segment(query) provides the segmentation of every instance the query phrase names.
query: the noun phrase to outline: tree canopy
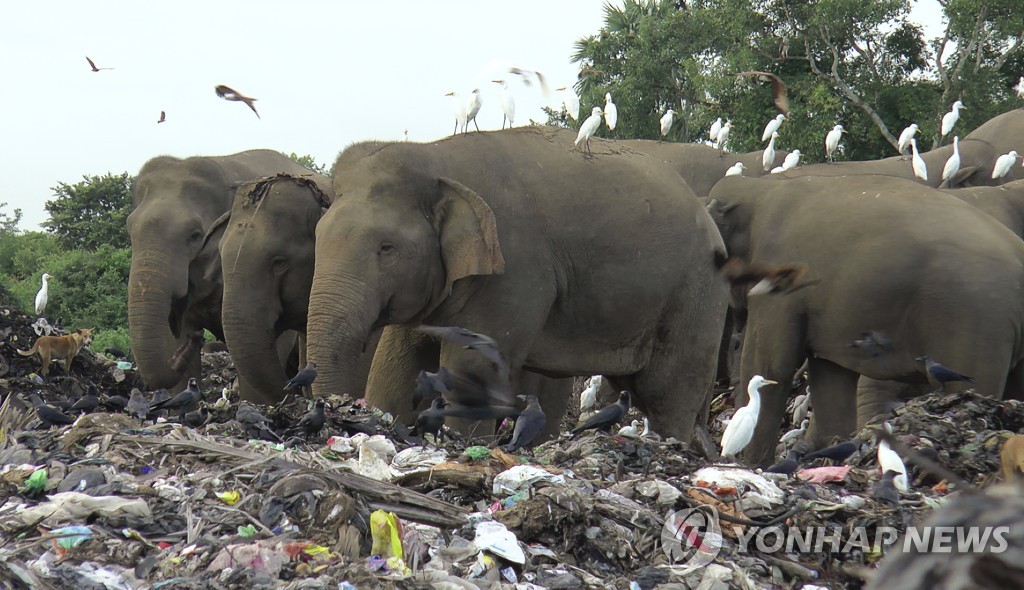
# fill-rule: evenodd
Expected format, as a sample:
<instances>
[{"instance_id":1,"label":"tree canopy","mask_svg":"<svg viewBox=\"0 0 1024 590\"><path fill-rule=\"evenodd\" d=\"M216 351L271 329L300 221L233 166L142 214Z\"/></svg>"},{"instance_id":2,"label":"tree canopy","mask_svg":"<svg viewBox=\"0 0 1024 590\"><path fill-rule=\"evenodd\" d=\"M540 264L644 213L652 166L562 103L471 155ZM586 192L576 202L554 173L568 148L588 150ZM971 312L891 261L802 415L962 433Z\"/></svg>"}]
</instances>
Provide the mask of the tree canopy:
<instances>
[{"instance_id":1,"label":"tree canopy","mask_svg":"<svg viewBox=\"0 0 1024 590\"><path fill-rule=\"evenodd\" d=\"M72 185L62 182L53 188L55 199L48 201L45 207L50 216L42 225L55 235L60 246L67 250L79 249L93 251L103 245L126 249L130 244L125 222L132 209L131 186L133 179L126 173L114 175L109 173L103 176L84 176L82 181Z\"/></svg>"},{"instance_id":2,"label":"tree canopy","mask_svg":"<svg viewBox=\"0 0 1024 590\"><path fill-rule=\"evenodd\" d=\"M927 40L920 24L910 21L910 0L625 0L622 6L605 5L605 22L600 31L577 42L572 58L580 67L576 88L581 97L581 113L604 104L605 93L610 93L619 110L619 124L613 133L602 127L599 135L623 138L659 138L658 120L668 107L679 113L669 140L691 142L707 139L707 130L717 117L733 121L729 149L741 152L762 149L761 131L776 114L770 85L753 77L736 77L740 71L763 71L777 74L787 84L791 110L780 130L779 146L784 149L800 148L809 161L824 159L823 139L834 124L843 124L850 134L843 139L846 159L872 159L894 155L899 132L912 122L920 125L919 143L938 145L939 120L957 98L967 106L955 133L961 135L997 114L1021 105L1012 90L1024 65L1024 3L1014 0L935 0L947 17L942 38ZM564 113L550 112L552 123L569 124Z\"/></svg>"}]
</instances>

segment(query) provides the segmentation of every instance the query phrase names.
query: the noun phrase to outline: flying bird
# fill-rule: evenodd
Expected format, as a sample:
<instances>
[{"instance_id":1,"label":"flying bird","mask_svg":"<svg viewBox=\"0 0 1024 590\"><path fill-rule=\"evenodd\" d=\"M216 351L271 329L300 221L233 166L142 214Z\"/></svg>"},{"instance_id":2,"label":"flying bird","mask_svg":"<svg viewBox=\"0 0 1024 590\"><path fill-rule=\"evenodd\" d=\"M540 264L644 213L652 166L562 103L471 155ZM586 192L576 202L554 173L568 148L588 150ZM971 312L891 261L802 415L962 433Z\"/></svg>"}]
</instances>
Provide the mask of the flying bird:
<instances>
[{"instance_id":1,"label":"flying bird","mask_svg":"<svg viewBox=\"0 0 1024 590\"><path fill-rule=\"evenodd\" d=\"M878 444L877 455L877 462L883 474L889 471L895 471L899 474L894 478L895 487L901 492L905 492L908 490L907 471L904 463L898 454L890 446L887 440L880 440ZM892 426L887 422L882 425L888 433L892 435Z\"/></svg>"},{"instance_id":2,"label":"flying bird","mask_svg":"<svg viewBox=\"0 0 1024 590\"><path fill-rule=\"evenodd\" d=\"M555 90L563 91L563 106L567 113L574 120L578 120L580 107L579 98L571 87L563 86Z\"/></svg>"},{"instance_id":3,"label":"flying bird","mask_svg":"<svg viewBox=\"0 0 1024 590\"><path fill-rule=\"evenodd\" d=\"M833 128L826 136L825 141L825 147L826 157L832 161L833 156L839 145L839 142L843 133L845 133L843 125L837 123Z\"/></svg>"},{"instance_id":4,"label":"flying bird","mask_svg":"<svg viewBox=\"0 0 1024 590\"><path fill-rule=\"evenodd\" d=\"M784 114L779 114L774 119L770 120L763 131L761 140L766 141L773 136L773 134L777 133L782 123L786 118Z\"/></svg>"},{"instance_id":5,"label":"flying bird","mask_svg":"<svg viewBox=\"0 0 1024 590\"><path fill-rule=\"evenodd\" d=\"M735 74L737 77L744 76L757 76L759 80L772 82L773 96L773 101L776 108L782 115L789 115L789 105L787 91L786 87L782 80L776 75L768 72L750 71Z\"/></svg>"},{"instance_id":6,"label":"flying bird","mask_svg":"<svg viewBox=\"0 0 1024 590\"><path fill-rule=\"evenodd\" d=\"M90 67L92 72L98 72L102 70L111 70L115 68L106 67L102 68L98 68L93 61L86 55L86 59Z\"/></svg>"},{"instance_id":7,"label":"flying bird","mask_svg":"<svg viewBox=\"0 0 1024 590\"><path fill-rule=\"evenodd\" d=\"M580 409L582 413L588 410L596 404L597 394L599 391L603 380L602 376L598 375L596 376L592 376L587 386L580 395Z\"/></svg>"},{"instance_id":8,"label":"flying bird","mask_svg":"<svg viewBox=\"0 0 1024 590\"><path fill-rule=\"evenodd\" d=\"M472 121L476 129L479 133L479 127L476 118L482 106L482 99L478 88L474 88L470 95L468 104L466 108L466 119L464 133L468 131L468 123Z\"/></svg>"},{"instance_id":9,"label":"flying bird","mask_svg":"<svg viewBox=\"0 0 1024 590\"><path fill-rule=\"evenodd\" d=\"M166 121L166 114L163 110L160 112L160 116L157 122L158 124Z\"/></svg>"},{"instance_id":10,"label":"flying bird","mask_svg":"<svg viewBox=\"0 0 1024 590\"><path fill-rule=\"evenodd\" d=\"M960 110L966 108L959 99L952 104L950 112L946 113L942 118L941 122L940 137L944 137L950 133L958 120L960 116Z\"/></svg>"},{"instance_id":11,"label":"flying bird","mask_svg":"<svg viewBox=\"0 0 1024 590\"><path fill-rule=\"evenodd\" d=\"M254 113L259 118L261 118L253 103L258 99L245 96L238 92L224 85L219 85L215 87L215 93L222 98L229 101L237 101L244 102Z\"/></svg>"},{"instance_id":12,"label":"flying bird","mask_svg":"<svg viewBox=\"0 0 1024 590\"><path fill-rule=\"evenodd\" d=\"M668 109L665 113L660 119L660 129L661 137L664 138L670 131L674 121L675 111L672 109Z\"/></svg>"},{"instance_id":13,"label":"flying bird","mask_svg":"<svg viewBox=\"0 0 1024 590\"><path fill-rule=\"evenodd\" d=\"M545 76L541 72L519 67L509 67L508 72L514 75L520 76L524 84L529 87L532 86L532 78L536 78L543 94L546 98L550 94Z\"/></svg>"},{"instance_id":14,"label":"flying bird","mask_svg":"<svg viewBox=\"0 0 1024 590\"><path fill-rule=\"evenodd\" d=\"M37 316L41 316L44 314L48 301L48 280L53 277L45 272L42 276L42 286L36 295L34 305L35 311Z\"/></svg>"},{"instance_id":15,"label":"flying bird","mask_svg":"<svg viewBox=\"0 0 1024 590\"><path fill-rule=\"evenodd\" d=\"M293 434L301 431L304 434L308 436L318 434L323 428L326 423L325 402L324 398L317 398L312 409L301 417L296 426L289 430L289 434Z\"/></svg>"},{"instance_id":16,"label":"flying bird","mask_svg":"<svg viewBox=\"0 0 1024 590\"><path fill-rule=\"evenodd\" d=\"M724 154L725 146L731 132L731 121L727 120L726 122L719 131L715 145L715 149L720 149Z\"/></svg>"},{"instance_id":17,"label":"flying bird","mask_svg":"<svg viewBox=\"0 0 1024 590\"><path fill-rule=\"evenodd\" d=\"M853 348L859 348L870 354L874 358L878 357L892 349L892 343L890 339L878 331L867 331L861 333L860 338L854 340L849 346Z\"/></svg>"},{"instance_id":18,"label":"flying bird","mask_svg":"<svg viewBox=\"0 0 1024 590\"><path fill-rule=\"evenodd\" d=\"M793 429L784 434L780 439L780 443L785 444L800 438L804 435L809 425L809 419L804 418L800 424L799 428Z\"/></svg>"},{"instance_id":19,"label":"flying bird","mask_svg":"<svg viewBox=\"0 0 1024 590\"><path fill-rule=\"evenodd\" d=\"M590 138L594 135L601 125L602 111L601 107L593 107L592 113L584 122L581 126L576 139L573 145L577 146L584 141L584 153L589 156L592 155L590 147Z\"/></svg>"},{"instance_id":20,"label":"flying bird","mask_svg":"<svg viewBox=\"0 0 1024 590\"><path fill-rule=\"evenodd\" d=\"M872 492L872 497L880 503L896 506L899 504L899 492L895 484L895 478L899 476L900 472L893 470L886 470L881 478L875 485Z\"/></svg>"},{"instance_id":21,"label":"flying bird","mask_svg":"<svg viewBox=\"0 0 1024 590\"><path fill-rule=\"evenodd\" d=\"M412 401L412 408L416 409L424 400L431 401L439 396L450 395L454 384L451 375L445 367L441 367L436 373L431 373L422 369L417 376Z\"/></svg>"},{"instance_id":22,"label":"flying bird","mask_svg":"<svg viewBox=\"0 0 1024 590\"><path fill-rule=\"evenodd\" d=\"M454 136L460 128L464 130L467 126L467 112L465 106L459 98L458 92L453 91L448 91L444 96L452 97L452 107L455 118L455 129L452 131Z\"/></svg>"},{"instance_id":23,"label":"flying bird","mask_svg":"<svg viewBox=\"0 0 1024 590\"><path fill-rule=\"evenodd\" d=\"M37 417L41 420L42 424L48 428L54 425L61 424L73 424L74 420L56 408L47 404L36 394L30 394L30 400L34 407Z\"/></svg>"},{"instance_id":24,"label":"flying bird","mask_svg":"<svg viewBox=\"0 0 1024 590\"><path fill-rule=\"evenodd\" d=\"M759 418L761 403L759 389L764 386L778 383L771 380L766 379L759 375L755 375L749 382L747 391L749 399L746 405L736 410L726 428L722 438L722 455L727 457L736 455L746 447L751 440Z\"/></svg>"},{"instance_id":25,"label":"flying bird","mask_svg":"<svg viewBox=\"0 0 1024 590\"><path fill-rule=\"evenodd\" d=\"M547 418L540 405L537 396L531 395L522 395L517 396L527 402L527 406L516 420L511 442L503 448L507 452L514 452L519 449L529 447L540 435L546 426Z\"/></svg>"},{"instance_id":26,"label":"flying bird","mask_svg":"<svg viewBox=\"0 0 1024 590\"><path fill-rule=\"evenodd\" d=\"M189 408L202 399L202 395L196 378L190 378L186 388L174 396L159 402L151 403L149 407L150 412L162 409L175 410L179 410L179 416L183 416Z\"/></svg>"},{"instance_id":27,"label":"flying bird","mask_svg":"<svg viewBox=\"0 0 1024 590\"><path fill-rule=\"evenodd\" d=\"M925 356L917 357L916 360L920 362L924 362L926 370L929 376L939 383L940 387L939 392L944 391L944 387L946 383L955 382L969 382L973 383L975 379L959 373L937 362L929 356Z\"/></svg>"},{"instance_id":28,"label":"flying bird","mask_svg":"<svg viewBox=\"0 0 1024 590\"><path fill-rule=\"evenodd\" d=\"M317 376L317 363L313 362L309 362L306 367L301 370L285 384L283 390L289 390L297 387L301 388L310 386L315 380Z\"/></svg>"},{"instance_id":29,"label":"flying bird","mask_svg":"<svg viewBox=\"0 0 1024 590\"><path fill-rule=\"evenodd\" d=\"M743 176L743 172L746 168L742 162L737 162L728 169L725 174L726 177L731 176Z\"/></svg>"},{"instance_id":30,"label":"flying bird","mask_svg":"<svg viewBox=\"0 0 1024 590\"><path fill-rule=\"evenodd\" d=\"M747 289L747 285L752 285L747 291L747 295L756 295L772 293L789 293L815 283L798 281L806 272L808 268L805 264L795 264L774 266L759 262L746 262L738 258L729 258L721 268L724 277L728 280L733 287Z\"/></svg>"},{"instance_id":31,"label":"flying bird","mask_svg":"<svg viewBox=\"0 0 1024 590\"><path fill-rule=\"evenodd\" d=\"M581 79L585 76L604 76L604 71L586 67L581 69L578 73L578 79Z\"/></svg>"},{"instance_id":32,"label":"flying bird","mask_svg":"<svg viewBox=\"0 0 1024 590\"><path fill-rule=\"evenodd\" d=\"M836 444L808 454L803 457L804 462L811 461L815 459L829 459L837 463L844 461L860 449L863 444L859 439L852 439L852 440L840 442Z\"/></svg>"},{"instance_id":33,"label":"flying bird","mask_svg":"<svg viewBox=\"0 0 1024 590\"><path fill-rule=\"evenodd\" d=\"M1012 150L1009 152L999 156L996 160L991 177L993 179L997 179L1005 176L1016 162L1019 156L1018 152Z\"/></svg>"},{"instance_id":34,"label":"flying bird","mask_svg":"<svg viewBox=\"0 0 1024 590\"><path fill-rule=\"evenodd\" d=\"M915 176L924 181L928 180L927 166L925 162L918 152L916 141L914 138L909 139L912 150L912 166Z\"/></svg>"},{"instance_id":35,"label":"flying bird","mask_svg":"<svg viewBox=\"0 0 1024 590\"><path fill-rule=\"evenodd\" d=\"M604 115L605 121L609 130L614 130L617 124L617 107L613 101L610 92L605 94L605 102Z\"/></svg>"},{"instance_id":36,"label":"flying bird","mask_svg":"<svg viewBox=\"0 0 1024 590\"><path fill-rule=\"evenodd\" d=\"M795 168L797 165L801 156L801 153L799 149L795 149L787 155L781 167L782 167L783 171L789 170Z\"/></svg>"},{"instance_id":37,"label":"flying bird","mask_svg":"<svg viewBox=\"0 0 1024 590\"><path fill-rule=\"evenodd\" d=\"M959 170L960 166L960 156L958 148L958 136L954 136L953 145L953 154L949 157L944 166L942 174L942 179L949 187L953 178Z\"/></svg>"},{"instance_id":38,"label":"flying bird","mask_svg":"<svg viewBox=\"0 0 1024 590\"><path fill-rule=\"evenodd\" d=\"M630 407L630 395L628 391L622 390L619 395L618 400L614 403L601 409L583 423L572 430L570 434L575 435L589 429L596 429L608 432L612 426L622 421Z\"/></svg>"},{"instance_id":39,"label":"flying bird","mask_svg":"<svg viewBox=\"0 0 1024 590\"><path fill-rule=\"evenodd\" d=\"M764 171L769 171L773 168L776 154L775 146L775 142L779 135L778 132L773 132L769 139L769 143L762 155L762 163Z\"/></svg>"},{"instance_id":40,"label":"flying bird","mask_svg":"<svg viewBox=\"0 0 1024 590\"><path fill-rule=\"evenodd\" d=\"M721 116L711 125L709 132L709 137L712 142L716 141L723 124Z\"/></svg>"},{"instance_id":41,"label":"flying bird","mask_svg":"<svg viewBox=\"0 0 1024 590\"><path fill-rule=\"evenodd\" d=\"M903 155L910 146L911 139L914 138L920 127L915 123L908 126L900 134L898 142L898 152Z\"/></svg>"},{"instance_id":42,"label":"flying bird","mask_svg":"<svg viewBox=\"0 0 1024 590\"><path fill-rule=\"evenodd\" d=\"M499 84L499 100L503 115L502 129L505 129L505 123L507 120L509 128L513 126L515 114L515 100L508 88L507 80L502 79L492 80L492 82Z\"/></svg>"},{"instance_id":43,"label":"flying bird","mask_svg":"<svg viewBox=\"0 0 1024 590\"><path fill-rule=\"evenodd\" d=\"M785 459L771 466L764 470L764 472L790 475L796 470L800 463L801 452L797 450L791 450Z\"/></svg>"}]
</instances>

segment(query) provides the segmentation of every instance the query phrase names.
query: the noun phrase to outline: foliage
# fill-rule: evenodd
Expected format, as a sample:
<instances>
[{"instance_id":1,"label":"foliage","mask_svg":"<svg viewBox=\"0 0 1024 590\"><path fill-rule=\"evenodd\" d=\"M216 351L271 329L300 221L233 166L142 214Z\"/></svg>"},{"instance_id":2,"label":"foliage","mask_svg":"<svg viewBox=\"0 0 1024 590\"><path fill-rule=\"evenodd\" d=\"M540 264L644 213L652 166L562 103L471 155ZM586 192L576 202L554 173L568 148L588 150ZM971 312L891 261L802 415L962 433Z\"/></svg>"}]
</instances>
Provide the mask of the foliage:
<instances>
[{"instance_id":1,"label":"foliage","mask_svg":"<svg viewBox=\"0 0 1024 590\"><path fill-rule=\"evenodd\" d=\"M94 335L91 349L98 352L102 352L108 348L115 348L127 354L131 349L131 340L128 328L120 327L115 329L98 331Z\"/></svg>"},{"instance_id":2,"label":"foliage","mask_svg":"<svg viewBox=\"0 0 1024 590\"><path fill-rule=\"evenodd\" d=\"M326 164L321 164L317 163L314 157L308 154L300 156L293 152L289 156L289 158L304 167L312 171L325 176L331 176L331 169L328 168Z\"/></svg>"},{"instance_id":3,"label":"foliage","mask_svg":"<svg viewBox=\"0 0 1024 590\"><path fill-rule=\"evenodd\" d=\"M82 249L92 251L103 245L124 248L130 247L130 240L124 222L132 209L131 186L133 180L127 173L115 175L109 173L104 176L84 176L82 181L73 185L62 182L52 189L56 198L47 202L45 206L50 218L42 225L57 236L58 244L66 250Z\"/></svg>"},{"instance_id":4,"label":"foliage","mask_svg":"<svg viewBox=\"0 0 1024 590\"><path fill-rule=\"evenodd\" d=\"M577 88L581 98L581 120L595 106L603 106L605 93L611 93L619 112L618 126L613 132L602 126L599 136L657 139L660 115L670 107L677 112L677 123L667 139L687 142L704 141L710 124L719 117L733 121L729 149L742 152L762 149L761 131L776 114L770 84L752 76L736 77L742 71L768 71L780 76L788 87L790 114L781 128L777 147L789 150L800 147L806 162L824 159L823 138L835 123L846 126L844 159L871 159L893 155L899 131L914 121L921 126L920 142L937 141L939 120L958 97L968 106L957 131L961 134L1001 112L1020 105L1011 90L1024 63L1024 2L1013 0L945 0L941 3L949 18L944 37L927 43L921 26L909 20L910 0L687 0L624 0L622 6L605 4L605 25L595 34L577 41L572 59L580 66ZM565 114L548 110L550 124L578 127L580 123L565 120Z\"/></svg>"}]
</instances>

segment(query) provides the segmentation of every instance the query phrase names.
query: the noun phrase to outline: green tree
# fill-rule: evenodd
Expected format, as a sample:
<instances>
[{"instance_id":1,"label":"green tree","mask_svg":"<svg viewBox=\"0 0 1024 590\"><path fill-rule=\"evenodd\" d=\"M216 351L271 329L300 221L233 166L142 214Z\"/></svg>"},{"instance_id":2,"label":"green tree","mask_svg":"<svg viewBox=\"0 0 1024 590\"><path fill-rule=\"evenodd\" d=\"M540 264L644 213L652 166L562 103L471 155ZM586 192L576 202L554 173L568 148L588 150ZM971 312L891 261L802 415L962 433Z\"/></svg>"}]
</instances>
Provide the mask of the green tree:
<instances>
[{"instance_id":1,"label":"green tree","mask_svg":"<svg viewBox=\"0 0 1024 590\"><path fill-rule=\"evenodd\" d=\"M308 154L300 156L293 152L294 153L289 154L289 158L306 168L321 175L329 176L331 172L326 165L317 163L314 157Z\"/></svg>"},{"instance_id":2,"label":"green tree","mask_svg":"<svg viewBox=\"0 0 1024 590\"><path fill-rule=\"evenodd\" d=\"M52 189L56 198L47 202L45 206L50 218L42 224L56 236L60 246L67 250L82 249L92 251L103 245L124 248L130 247L130 240L124 223L132 208L131 186L133 179L126 173L118 175L109 174L102 176L84 176L82 181L73 185L62 182Z\"/></svg>"}]
</instances>

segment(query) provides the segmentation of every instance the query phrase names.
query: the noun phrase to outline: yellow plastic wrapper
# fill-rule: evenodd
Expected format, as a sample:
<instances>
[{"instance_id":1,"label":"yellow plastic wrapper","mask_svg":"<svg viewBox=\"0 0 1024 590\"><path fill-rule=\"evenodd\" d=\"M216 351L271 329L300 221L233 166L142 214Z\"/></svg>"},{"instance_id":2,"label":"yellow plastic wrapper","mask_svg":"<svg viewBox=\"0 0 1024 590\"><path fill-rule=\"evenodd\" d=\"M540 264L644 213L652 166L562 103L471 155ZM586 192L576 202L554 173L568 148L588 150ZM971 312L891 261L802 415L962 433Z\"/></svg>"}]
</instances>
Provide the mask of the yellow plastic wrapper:
<instances>
[{"instance_id":1,"label":"yellow plastic wrapper","mask_svg":"<svg viewBox=\"0 0 1024 590\"><path fill-rule=\"evenodd\" d=\"M370 515L370 526L372 542L371 555L379 555L386 559L396 557L400 560L404 559L401 537L401 525L396 515L379 509Z\"/></svg>"},{"instance_id":2,"label":"yellow plastic wrapper","mask_svg":"<svg viewBox=\"0 0 1024 590\"><path fill-rule=\"evenodd\" d=\"M237 503L241 498L241 494L238 492L233 490L231 491L223 492L219 492L216 494L217 498L224 502L225 504L229 505L233 505Z\"/></svg>"}]
</instances>

